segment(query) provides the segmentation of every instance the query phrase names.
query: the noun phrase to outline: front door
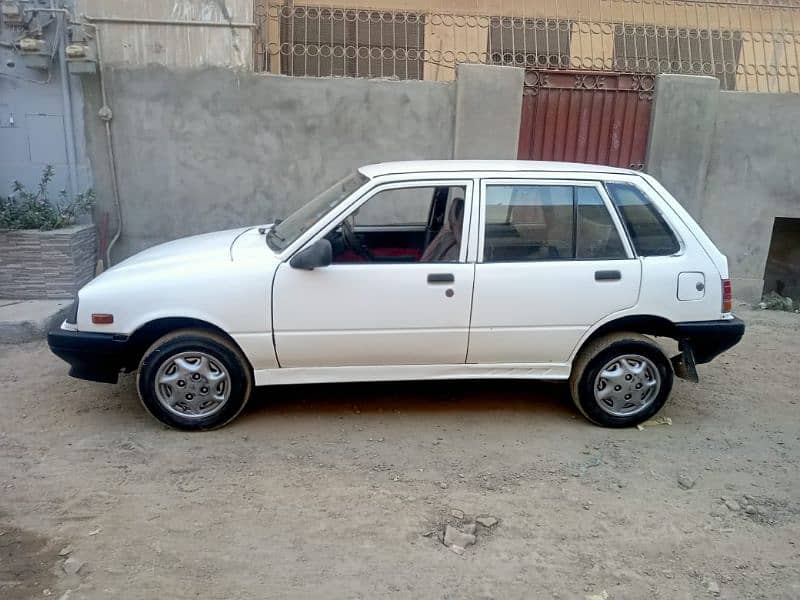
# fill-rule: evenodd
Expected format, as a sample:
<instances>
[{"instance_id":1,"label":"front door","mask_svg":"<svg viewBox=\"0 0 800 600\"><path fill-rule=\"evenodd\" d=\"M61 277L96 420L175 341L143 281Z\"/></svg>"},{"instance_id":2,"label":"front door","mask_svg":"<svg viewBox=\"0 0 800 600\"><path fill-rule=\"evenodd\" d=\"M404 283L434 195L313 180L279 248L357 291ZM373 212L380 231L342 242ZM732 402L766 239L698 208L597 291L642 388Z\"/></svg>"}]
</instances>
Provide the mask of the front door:
<instances>
[{"instance_id":1,"label":"front door","mask_svg":"<svg viewBox=\"0 0 800 600\"><path fill-rule=\"evenodd\" d=\"M340 222L327 228L311 241L326 237L333 245L333 265L308 271L293 269L287 260L278 267L273 288L273 325L277 356L281 367L304 367L463 364L466 358L475 264L466 263L467 223L463 216L471 214L472 181L430 181L418 183L386 184L372 191Z\"/></svg>"},{"instance_id":2,"label":"front door","mask_svg":"<svg viewBox=\"0 0 800 600\"><path fill-rule=\"evenodd\" d=\"M532 180L483 180L480 235L468 359L468 363L515 363L564 364L581 337L591 325L611 314L632 306L637 302L641 277L640 261L635 258L616 214L602 186L596 182Z\"/></svg>"}]
</instances>

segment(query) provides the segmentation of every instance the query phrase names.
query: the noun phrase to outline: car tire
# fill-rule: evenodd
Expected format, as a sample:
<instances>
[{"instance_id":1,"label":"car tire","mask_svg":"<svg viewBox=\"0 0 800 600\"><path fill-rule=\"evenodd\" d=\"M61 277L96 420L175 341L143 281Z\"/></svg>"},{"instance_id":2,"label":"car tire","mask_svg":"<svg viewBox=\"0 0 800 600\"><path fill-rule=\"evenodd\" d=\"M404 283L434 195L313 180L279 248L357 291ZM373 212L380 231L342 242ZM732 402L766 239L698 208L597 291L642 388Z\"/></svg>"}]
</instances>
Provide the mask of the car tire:
<instances>
[{"instance_id":1,"label":"car tire","mask_svg":"<svg viewBox=\"0 0 800 600\"><path fill-rule=\"evenodd\" d=\"M671 364L659 346L651 339L643 335L632 333L614 333L591 342L583 349L574 363L570 381L570 390L575 405L588 420L600 426L616 428L631 427L648 420L662 408L671 391L673 383L673 373Z\"/></svg>"},{"instance_id":2,"label":"car tire","mask_svg":"<svg viewBox=\"0 0 800 600\"><path fill-rule=\"evenodd\" d=\"M137 387L141 401L148 412L163 424L176 429L191 431L215 429L224 426L235 418L244 408L251 394L253 379L251 367L236 346L223 336L200 329L183 329L163 336L150 346L141 359L137 376Z\"/></svg>"}]
</instances>

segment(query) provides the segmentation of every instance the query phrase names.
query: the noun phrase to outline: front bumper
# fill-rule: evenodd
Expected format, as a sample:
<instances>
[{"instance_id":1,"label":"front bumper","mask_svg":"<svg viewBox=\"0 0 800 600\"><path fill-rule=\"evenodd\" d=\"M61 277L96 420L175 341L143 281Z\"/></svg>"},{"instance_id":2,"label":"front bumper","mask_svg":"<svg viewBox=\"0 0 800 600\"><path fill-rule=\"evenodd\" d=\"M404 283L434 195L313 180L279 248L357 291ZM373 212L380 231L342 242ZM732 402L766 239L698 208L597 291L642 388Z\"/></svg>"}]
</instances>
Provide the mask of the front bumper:
<instances>
[{"instance_id":1,"label":"front bumper","mask_svg":"<svg viewBox=\"0 0 800 600\"><path fill-rule=\"evenodd\" d=\"M675 323L676 337L678 341L690 344L697 364L707 363L739 342L743 336L745 329L744 321L734 317L729 319L706 321Z\"/></svg>"},{"instance_id":2,"label":"front bumper","mask_svg":"<svg viewBox=\"0 0 800 600\"><path fill-rule=\"evenodd\" d=\"M48 344L53 353L71 365L69 375L76 378L107 383L117 383L119 372L129 364L130 345L127 336L103 333L90 333L58 329L51 331L48 335Z\"/></svg>"}]
</instances>

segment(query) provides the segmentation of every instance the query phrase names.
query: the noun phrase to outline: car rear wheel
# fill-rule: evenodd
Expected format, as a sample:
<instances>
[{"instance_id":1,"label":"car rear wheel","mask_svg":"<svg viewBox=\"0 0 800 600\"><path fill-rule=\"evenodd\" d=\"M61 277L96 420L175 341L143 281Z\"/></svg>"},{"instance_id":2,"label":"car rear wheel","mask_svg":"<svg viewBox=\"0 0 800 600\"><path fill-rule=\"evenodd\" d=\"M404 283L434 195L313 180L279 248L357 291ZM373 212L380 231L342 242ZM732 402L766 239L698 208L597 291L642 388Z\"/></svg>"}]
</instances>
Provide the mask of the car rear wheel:
<instances>
[{"instance_id":1,"label":"car rear wheel","mask_svg":"<svg viewBox=\"0 0 800 600\"><path fill-rule=\"evenodd\" d=\"M658 345L646 336L632 333L615 333L591 342L581 353L575 362L570 380L570 387L573 400L584 416L595 424L608 427L630 427L645 421L657 413L663 406L672 388L673 374L671 364Z\"/></svg>"},{"instance_id":2,"label":"car rear wheel","mask_svg":"<svg viewBox=\"0 0 800 600\"><path fill-rule=\"evenodd\" d=\"M137 379L137 387L141 401L150 414L167 426L184 430L206 430L221 427L235 418L247 403L252 387L252 377L249 365L234 344L223 337L203 330L187 329L167 334L155 342L144 354L140 364Z\"/></svg>"}]
</instances>

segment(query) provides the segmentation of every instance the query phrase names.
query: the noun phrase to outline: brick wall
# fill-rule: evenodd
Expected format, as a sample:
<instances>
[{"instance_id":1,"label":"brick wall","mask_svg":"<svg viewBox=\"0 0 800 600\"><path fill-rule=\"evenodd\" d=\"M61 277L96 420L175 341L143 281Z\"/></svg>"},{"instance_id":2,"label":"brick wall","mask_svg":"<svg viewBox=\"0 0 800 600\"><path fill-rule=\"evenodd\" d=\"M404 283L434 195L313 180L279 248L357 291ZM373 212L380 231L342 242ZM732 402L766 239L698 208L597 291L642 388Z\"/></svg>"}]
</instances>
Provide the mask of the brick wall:
<instances>
[{"instance_id":1,"label":"brick wall","mask_svg":"<svg viewBox=\"0 0 800 600\"><path fill-rule=\"evenodd\" d=\"M0 299L47 299L72 298L78 290L93 277L97 252L96 228L92 225L78 225L53 231L24 230L18 231L0 230Z\"/></svg>"}]
</instances>

